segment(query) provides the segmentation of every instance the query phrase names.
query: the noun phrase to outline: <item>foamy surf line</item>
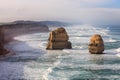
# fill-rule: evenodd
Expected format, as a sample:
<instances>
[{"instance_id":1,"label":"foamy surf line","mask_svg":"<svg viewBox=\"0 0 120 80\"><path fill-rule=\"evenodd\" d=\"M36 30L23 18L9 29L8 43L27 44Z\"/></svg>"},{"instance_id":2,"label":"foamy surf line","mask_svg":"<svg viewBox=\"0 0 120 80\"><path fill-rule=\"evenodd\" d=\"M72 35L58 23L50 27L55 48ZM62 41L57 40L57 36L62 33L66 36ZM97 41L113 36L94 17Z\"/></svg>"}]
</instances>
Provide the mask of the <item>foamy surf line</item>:
<instances>
[{"instance_id":1,"label":"foamy surf line","mask_svg":"<svg viewBox=\"0 0 120 80\"><path fill-rule=\"evenodd\" d=\"M115 50L117 51L115 52L118 52L117 56L120 57L120 48L119 48Z\"/></svg>"},{"instance_id":2,"label":"foamy surf line","mask_svg":"<svg viewBox=\"0 0 120 80\"><path fill-rule=\"evenodd\" d=\"M84 50L76 49L65 49L61 51L68 53L74 53L72 54L77 53L88 53L88 50Z\"/></svg>"}]
</instances>

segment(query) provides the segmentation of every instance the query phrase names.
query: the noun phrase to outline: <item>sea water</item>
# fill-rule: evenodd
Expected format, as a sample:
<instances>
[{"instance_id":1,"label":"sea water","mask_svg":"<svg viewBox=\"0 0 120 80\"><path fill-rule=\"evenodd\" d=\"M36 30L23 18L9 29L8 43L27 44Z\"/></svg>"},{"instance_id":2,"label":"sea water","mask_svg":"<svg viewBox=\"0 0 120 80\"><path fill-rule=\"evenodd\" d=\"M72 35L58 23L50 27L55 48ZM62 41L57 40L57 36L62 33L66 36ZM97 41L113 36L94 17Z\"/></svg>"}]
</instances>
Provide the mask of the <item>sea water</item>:
<instances>
[{"instance_id":1,"label":"sea water","mask_svg":"<svg viewBox=\"0 0 120 80\"><path fill-rule=\"evenodd\" d=\"M73 49L53 50L45 50L49 35L49 33L38 33L26 35L15 37L15 39L20 41L22 42L11 42L7 47L11 49L17 54L13 56L5 59L6 60L0 61L0 80L120 80L120 27L118 26L106 26L98 27L100 26L95 27L90 25L76 25L78 26L65 27L66 30L69 36L69 41L71 41ZM90 54L88 50L88 46L90 38L90 37L95 34L100 34L103 38L105 45L105 49L104 53L107 53L105 54L98 54L100 55L94 54ZM51 28L51 30L53 29L55 28Z\"/></svg>"}]
</instances>

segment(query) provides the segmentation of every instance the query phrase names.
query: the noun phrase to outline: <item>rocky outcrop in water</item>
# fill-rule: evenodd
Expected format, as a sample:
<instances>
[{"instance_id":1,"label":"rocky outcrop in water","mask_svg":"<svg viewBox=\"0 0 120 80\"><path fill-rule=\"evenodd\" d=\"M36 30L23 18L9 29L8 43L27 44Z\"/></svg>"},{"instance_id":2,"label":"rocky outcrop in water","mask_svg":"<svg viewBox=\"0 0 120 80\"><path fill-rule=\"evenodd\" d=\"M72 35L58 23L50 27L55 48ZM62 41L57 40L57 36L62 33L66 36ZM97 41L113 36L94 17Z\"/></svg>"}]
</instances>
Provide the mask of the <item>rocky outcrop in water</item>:
<instances>
[{"instance_id":1,"label":"rocky outcrop in water","mask_svg":"<svg viewBox=\"0 0 120 80\"><path fill-rule=\"evenodd\" d=\"M50 35L48 41L49 39L47 46L47 48L45 49L50 50L56 50L59 49L57 50L66 48L68 49L71 49L72 48L71 44L72 43L67 40L69 40L69 36L67 34L66 30L63 28L57 28L57 29L51 32L50 31Z\"/></svg>"},{"instance_id":2,"label":"rocky outcrop in water","mask_svg":"<svg viewBox=\"0 0 120 80\"><path fill-rule=\"evenodd\" d=\"M102 35L96 34L92 36L90 40L90 43L88 47L89 47L89 52L93 54L102 54L104 50L104 43L102 37L100 36Z\"/></svg>"},{"instance_id":3,"label":"rocky outcrop in water","mask_svg":"<svg viewBox=\"0 0 120 80\"><path fill-rule=\"evenodd\" d=\"M6 55L6 54L10 52L8 51L4 48L4 36L3 29L4 28L0 27L0 56L2 55Z\"/></svg>"}]
</instances>

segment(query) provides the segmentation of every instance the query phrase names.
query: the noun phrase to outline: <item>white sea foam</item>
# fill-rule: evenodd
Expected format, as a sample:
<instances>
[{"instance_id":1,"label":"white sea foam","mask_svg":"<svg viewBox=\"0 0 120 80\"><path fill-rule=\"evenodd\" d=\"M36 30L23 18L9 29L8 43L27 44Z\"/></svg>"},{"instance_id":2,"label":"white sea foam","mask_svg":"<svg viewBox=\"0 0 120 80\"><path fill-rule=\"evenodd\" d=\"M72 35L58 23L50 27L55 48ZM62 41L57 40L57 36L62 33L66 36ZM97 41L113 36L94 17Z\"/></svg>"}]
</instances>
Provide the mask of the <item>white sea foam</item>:
<instances>
[{"instance_id":1,"label":"white sea foam","mask_svg":"<svg viewBox=\"0 0 120 80\"><path fill-rule=\"evenodd\" d=\"M108 42L113 43L113 42L117 42L119 41L112 38L103 38L104 42ZM108 37L109 37L109 36L108 35Z\"/></svg>"},{"instance_id":2,"label":"white sea foam","mask_svg":"<svg viewBox=\"0 0 120 80\"><path fill-rule=\"evenodd\" d=\"M118 52L120 52L120 48L119 48L115 50Z\"/></svg>"},{"instance_id":3,"label":"white sea foam","mask_svg":"<svg viewBox=\"0 0 120 80\"><path fill-rule=\"evenodd\" d=\"M115 40L111 38L110 38L108 42L117 42L117 40Z\"/></svg>"},{"instance_id":4,"label":"white sea foam","mask_svg":"<svg viewBox=\"0 0 120 80\"><path fill-rule=\"evenodd\" d=\"M48 68L43 75L43 79L46 80L55 80L55 77L50 75L50 73L54 72L53 71L53 68L60 64L61 61L59 60L53 64L53 66Z\"/></svg>"},{"instance_id":5,"label":"white sea foam","mask_svg":"<svg viewBox=\"0 0 120 80\"><path fill-rule=\"evenodd\" d=\"M47 44L47 42L43 41L42 42L41 41L39 45L41 48L45 48Z\"/></svg>"},{"instance_id":6,"label":"white sea foam","mask_svg":"<svg viewBox=\"0 0 120 80\"><path fill-rule=\"evenodd\" d=\"M115 55L118 57L120 57L120 54Z\"/></svg>"},{"instance_id":7,"label":"white sea foam","mask_svg":"<svg viewBox=\"0 0 120 80\"><path fill-rule=\"evenodd\" d=\"M73 46L73 49L83 49L85 47L81 46Z\"/></svg>"},{"instance_id":8,"label":"white sea foam","mask_svg":"<svg viewBox=\"0 0 120 80\"><path fill-rule=\"evenodd\" d=\"M120 48L116 49L116 50L118 53L116 56L120 57Z\"/></svg>"},{"instance_id":9,"label":"white sea foam","mask_svg":"<svg viewBox=\"0 0 120 80\"><path fill-rule=\"evenodd\" d=\"M100 34L107 35L108 30L107 32L107 30L99 29L96 28L92 26L88 25L77 25L79 26L69 27L68 28L66 27L68 34L69 34L73 33L71 34L75 33L73 34L84 35L89 35L98 34L96 33Z\"/></svg>"},{"instance_id":10,"label":"white sea foam","mask_svg":"<svg viewBox=\"0 0 120 80\"><path fill-rule=\"evenodd\" d=\"M64 49L63 52L70 53L70 50L66 49Z\"/></svg>"}]
</instances>

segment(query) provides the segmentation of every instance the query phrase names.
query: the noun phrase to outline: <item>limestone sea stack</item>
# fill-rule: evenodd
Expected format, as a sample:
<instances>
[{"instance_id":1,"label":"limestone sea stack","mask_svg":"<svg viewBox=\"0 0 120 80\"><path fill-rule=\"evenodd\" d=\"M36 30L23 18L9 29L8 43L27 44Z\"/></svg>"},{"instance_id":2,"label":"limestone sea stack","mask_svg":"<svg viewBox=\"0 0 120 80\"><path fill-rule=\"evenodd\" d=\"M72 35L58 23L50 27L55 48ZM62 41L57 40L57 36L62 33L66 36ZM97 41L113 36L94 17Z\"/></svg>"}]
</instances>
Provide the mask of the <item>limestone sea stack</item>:
<instances>
[{"instance_id":1,"label":"limestone sea stack","mask_svg":"<svg viewBox=\"0 0 120 80\"><path fill-rule=\"evenodd\" d=\"M59 50L67 48L65 49L71 49L72 48L71 44L72 43L67 40L69 40L69 36L67 34L66 30L63 28L58 28L55 30L51 31L49 36L48 43L46 49L49 50Z\"/></svg>"},{"instance_id":2,"label":"limestone sea stack","mask_svg":"<svg viewBox=\"0 0 120 80\"><path fill-rule=\"evenodd\" d=\"M90 43L88 47L89 48L89 52L93 54L102 54L104 50L104 43L102 38L101 35L97 34L96 34L92 36L90 40Z\"/></svg>"}]
</instances>

